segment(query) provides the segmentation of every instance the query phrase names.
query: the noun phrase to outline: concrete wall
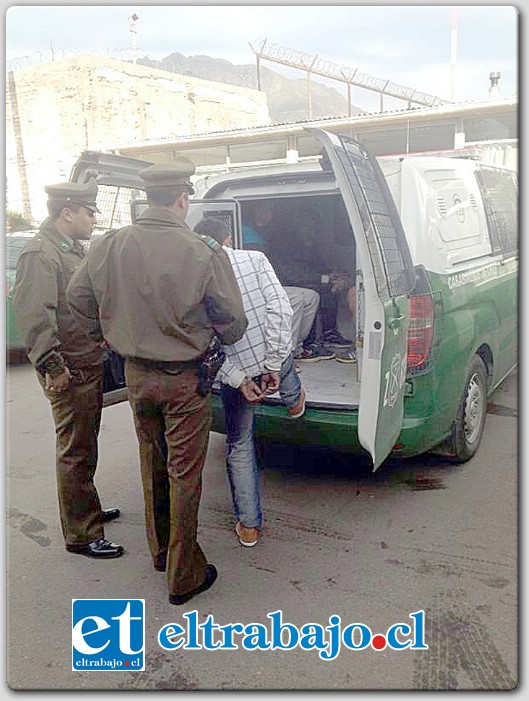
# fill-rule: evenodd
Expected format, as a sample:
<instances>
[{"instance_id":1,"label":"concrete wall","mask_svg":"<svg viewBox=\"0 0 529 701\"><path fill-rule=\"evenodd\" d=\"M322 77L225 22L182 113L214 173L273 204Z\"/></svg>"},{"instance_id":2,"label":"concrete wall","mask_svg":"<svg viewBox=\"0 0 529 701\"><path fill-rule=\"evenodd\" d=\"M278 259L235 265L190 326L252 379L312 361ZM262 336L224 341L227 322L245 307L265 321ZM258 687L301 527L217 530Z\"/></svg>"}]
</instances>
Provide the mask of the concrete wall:
<instances>
[{"instance_id":1,"label":"concrete wall","mask_svg":"<svg viewBox=\"0 0 529 701\"><path fill-rule=\"evenodd\" d=\"M9 72L6 85L6 151L7 207L39 223L46 215L44 185L67 180L74 162L84 149L107 150L118 144L241 128L268 125L270 121L265 94L256 90L212 82L106 58L91 56L84 56Z\"/></svg>"}]
</instances>

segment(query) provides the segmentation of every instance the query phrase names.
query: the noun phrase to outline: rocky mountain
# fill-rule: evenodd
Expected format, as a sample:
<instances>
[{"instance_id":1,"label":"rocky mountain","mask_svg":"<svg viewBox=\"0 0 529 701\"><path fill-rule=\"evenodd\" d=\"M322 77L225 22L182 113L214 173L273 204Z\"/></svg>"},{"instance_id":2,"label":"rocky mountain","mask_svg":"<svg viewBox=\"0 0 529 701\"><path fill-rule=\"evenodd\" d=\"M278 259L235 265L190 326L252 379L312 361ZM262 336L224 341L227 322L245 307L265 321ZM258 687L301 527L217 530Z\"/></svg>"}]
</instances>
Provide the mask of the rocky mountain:
<instances>
[{"instance_id":1,"label":"rocky mountain","mask_svg":"<svg viewBox=\"0 0 529 701\"><path fill-rule=\"evenodd\" d=\"M203 79L245 87L257 89L257 72L256 65L235 65L225 60L201 55L187 57L175 51L160 61L148 58L140 58L136 63L159 69ZM261 89L266 93L272 122L277 123L289 122L308 119L307 81L305 77L298 79L289 79L261 65ZM348 112L347 99L337 90L323 84L312 77L312 118L338 117L347 116ZM360 114L363 110L352 105L352 114Z\"/></svg>"}]
</instances>

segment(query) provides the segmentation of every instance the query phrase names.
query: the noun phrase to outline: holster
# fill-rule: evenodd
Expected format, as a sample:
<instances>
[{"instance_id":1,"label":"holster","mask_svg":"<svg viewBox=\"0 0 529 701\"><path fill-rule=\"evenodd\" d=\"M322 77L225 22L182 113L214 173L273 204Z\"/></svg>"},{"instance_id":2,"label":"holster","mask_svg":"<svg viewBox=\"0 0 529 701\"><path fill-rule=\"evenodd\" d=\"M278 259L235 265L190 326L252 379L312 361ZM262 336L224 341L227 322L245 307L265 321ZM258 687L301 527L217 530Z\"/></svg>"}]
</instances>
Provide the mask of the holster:
<instances>
[{"instance_id":1,"label":"holster","mask_svg":"<svg viewBox=\"0 0 529 701\"><path fill-rule=\"evenodd\" d=\"M216 377L225 360L226 355L222 349L220 342L217 336L213 336L211 341L207 350L201 358L198 365L198 392L200 396L206 396L212 389Z\"/></svg>"}]
</instances>

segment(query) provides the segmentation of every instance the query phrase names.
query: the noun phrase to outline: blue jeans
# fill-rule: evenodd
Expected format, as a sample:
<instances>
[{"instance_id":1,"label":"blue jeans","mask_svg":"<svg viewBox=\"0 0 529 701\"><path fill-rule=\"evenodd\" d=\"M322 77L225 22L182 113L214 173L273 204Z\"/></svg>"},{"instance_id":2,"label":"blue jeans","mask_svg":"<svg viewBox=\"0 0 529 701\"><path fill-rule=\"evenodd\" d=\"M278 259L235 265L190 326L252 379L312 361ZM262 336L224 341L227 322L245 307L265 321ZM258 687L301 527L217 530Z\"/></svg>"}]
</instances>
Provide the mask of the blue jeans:
<instances>
[{"instance_id":1,"label":"blue jeans","mask_svg":"<svg viewBox=\"0 0 529 701\"><path fill-rule=\"evenodd\" d=\"M226 458L227 472L231 490L235 516L246 527L262 527L262 515L260 501L260 487L254 436L254 406L246 400L240 391L225 385L221 385L221 394L224 408L226 437ZM281 369L280 394L283 403L288 407L294 406L300 397L301 383L294 367L294 361L292 353L284 362Z\"/></svg>"}]
</instances>

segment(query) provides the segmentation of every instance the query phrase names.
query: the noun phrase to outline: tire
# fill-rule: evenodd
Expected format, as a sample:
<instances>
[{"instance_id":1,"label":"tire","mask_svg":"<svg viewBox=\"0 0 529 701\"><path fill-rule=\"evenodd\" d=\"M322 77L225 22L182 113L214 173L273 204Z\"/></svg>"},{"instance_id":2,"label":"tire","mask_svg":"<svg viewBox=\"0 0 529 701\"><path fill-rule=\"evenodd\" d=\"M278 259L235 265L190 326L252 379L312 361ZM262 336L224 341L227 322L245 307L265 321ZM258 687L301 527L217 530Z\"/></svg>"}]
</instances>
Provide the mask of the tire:
<instances>
[{"instance_id":1,"label":"tire","mask_svg":"<svg viewBox=\"0 0 529 701\"><path fill-rule=\"evenodd\" d=\"M455 462L464 463L474 456L478 449L484 429L487 405L487 370L482 358L475 354L469 367L464 390L450 441Z\"/></svg>"}]
</instances>

